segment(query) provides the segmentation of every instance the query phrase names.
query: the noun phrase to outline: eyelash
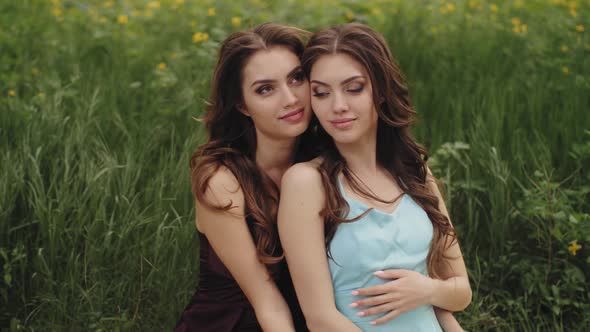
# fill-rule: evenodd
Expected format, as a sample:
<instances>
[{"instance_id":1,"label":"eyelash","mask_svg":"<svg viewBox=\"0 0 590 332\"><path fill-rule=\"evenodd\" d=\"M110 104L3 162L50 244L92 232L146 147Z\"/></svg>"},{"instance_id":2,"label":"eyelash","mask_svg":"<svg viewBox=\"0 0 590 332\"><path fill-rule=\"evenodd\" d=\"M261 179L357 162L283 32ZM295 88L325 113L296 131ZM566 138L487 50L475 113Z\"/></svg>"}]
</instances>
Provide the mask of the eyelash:
<instances>
[{"instance_id":1,"label":"eyelash","mask_svg":"<svg viewBox=\"0 0 590 332\"><path fill-rule=\"evenodd\" d=\"M256 93L260 95L266 95L272 91L273 89L273 87L269 85L264 85L262 86L256 90ZM264 91L267 90L268 88L268 91Z\"/></svg>"},{"instance_id":2,"label":"eyelash","mask_svg":"<svg viewBox=\"0 0 590 332\"><path fill-rule=\"evenodd\" d=\"M364 85L362 85L357 88L353 89L348 89L345 91L355 94L362 92L364 88ZM314 97L321 98L326 96L330 93L326 92L313 92L312 94Z\"/></svg>"},{"instance_id":3,"label":"eyelash","mask_svg":"<svg viewBox=\"0 0 590 332\"><path fill-rule=\"evenodd\" d=\"M292 84L293 84L297 85L306 80L305 74L301 71L297 71L299 72L294 73L289 81L291 85ZM256 89L256 93L263 96L269 94L274 88L270 85L264 85Z\"/></svg>"}]
</instances>

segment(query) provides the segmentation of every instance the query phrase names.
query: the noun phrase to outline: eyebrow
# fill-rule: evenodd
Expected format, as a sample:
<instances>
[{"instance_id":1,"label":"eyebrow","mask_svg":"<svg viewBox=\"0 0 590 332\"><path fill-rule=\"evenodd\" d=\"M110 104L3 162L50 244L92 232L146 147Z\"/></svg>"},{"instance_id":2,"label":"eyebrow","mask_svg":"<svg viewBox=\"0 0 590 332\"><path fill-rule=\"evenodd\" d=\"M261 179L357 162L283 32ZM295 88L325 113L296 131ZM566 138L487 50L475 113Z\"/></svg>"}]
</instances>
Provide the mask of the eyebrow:
<instances>
[{"instance_id":1,"label":"eyebrow","mask_svg":"<svg viewBox=\"0 0 590 332\"><path fill-rule=\"evenodd\" d=\"M356 79L361 78L366 78L362 75L356 75L342 81L340 84L340 85L344 85ZM309 83L314 83L326 86L328 86L330 85L321 81L315 80L313 80Z\"/></svg>"},{"instance_id":2,"label":"eyebrow","mask_svg":"<svg viewBox=\"0 0 590 332\"><path fill-rule=\"evenodd\" d=\"M258 80L254 81L251 85L251 87L257 84L269 83L273 83L277 81L276 80L268 79L261 79L263 80ZM302 70L302 68L299 64L299 66L297 66L289 72L286 76L288 78L290 78L295 75L298 71Z\"/></svg>"}]
</instances>

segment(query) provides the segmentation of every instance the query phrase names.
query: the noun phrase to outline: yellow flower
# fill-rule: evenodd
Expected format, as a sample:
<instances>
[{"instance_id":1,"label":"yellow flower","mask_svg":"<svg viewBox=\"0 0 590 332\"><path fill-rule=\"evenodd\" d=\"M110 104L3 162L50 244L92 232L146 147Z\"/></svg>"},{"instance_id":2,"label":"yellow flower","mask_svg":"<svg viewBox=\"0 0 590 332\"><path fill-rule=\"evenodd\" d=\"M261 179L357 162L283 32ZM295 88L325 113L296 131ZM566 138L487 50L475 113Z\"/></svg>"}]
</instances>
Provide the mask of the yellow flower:
<instances>
[{"instance_id":1,"label":"yellow flower","mask_svg":"<svg viewBox=\"0 0 590 332\"><path fill-rule=\"evenodd\" d=\"M456 6L452 3L447 3L446 6L447 11L449 12L453 12L456 8Z\"/></svg>"},{"instance_id":2,"label":"yellow flower","mask_svg":"<svg viewBox=\"0 0 590 332\"><path fill-rule=\"evenodd\" d=\"M193 43L197 43L207 41L208 39L208 35L207 33L195 32L192 37Z\"/></svg>"},{"instance_id":3,"label":"yellow flower","mask_svg":"<svg viewBox=\"0 0 590 332\"><path fill-rule=\"evenodd\" d=\"M520 33L522 31L520 26L518 25L516 25L513 27L513 31L516 33Z\"/></svg>"},{"instance_id":4,"label":"yellow flower","mask_svg":"<svg viewBox=\"0 0 590 332\"><path fill-rule=\"evenodd\" d=\"M58 5L62 2L59 0L51 0L51 3L54 5Z\"/></svg>"},{"instance_id":5,"label":"yellow flower","mask_svg":"<svg viewBox=\"0 0 590 332\"><path fill-rule=\"evenodd\" d=\"M576 256L577 251L578 251L582 249L582 246L577 243L577 240L575 240L569 243L571 244L568 247L568 251L574 256Z\"/></svg>"},{"instance_id":6,"label":"yellow flower","mask_svg":"<svg viewBox=\"0 0 590 332\"><path fill-rule=\"evenodd\" d=\"M16 95L16 91L11 89L11 90L8 91L8 95L11 97L15 97Z\"/></svg>"},{"instance_id":7,"label":"yellow flower","mask_svg":"<svg viewBox=\"0 0 590 332\"><path fill-rule=\"evenodd\" d=\"M183 5L185 2L185 0L175 0L175 4L178 5Z\"/></svg>"},{"instance_id":8,"label":"yellow flower","mask_svg":"<svg viewBox=\"0 0 590 332\"><path fill-rule=\"evenodd\" d=\"M567 53L569 50L568 46L566 45L562 45L561 48L560 48L563 53Z\"/></svg>"},{"instance_id":9,"label":"yellow flower","mask_svg":"<svg viewBox=\"0 0 590 332\"><path fill-rule=\"evenodd\" d=\"M148 5L147 7L151 9L159 9L161 6L159 1L151 1Z\"/></svg>"},{"instance_id":10,"label":"yellow flower","mask_svg":"<svg viewBox=\"0 0 590 332\"><path fill-rule=\"evenodd\" d=\"M43 92L38 92L37 95L37 97L42 98L46 97L45 96L45 93Z\"/></svg>"},{"instance_id":11,"label":"yellow flower","mask_svg":"<svg viewBox=\"0 0 590 332\"><path fill-rule=\"evenodd\" d=\"M345 14L346 19L350 21L353 20L354 16L354 15L351 11L347 11Z\"/></svg>"},{"instance_id":12,"label":"yellow flower","mask_svg":"<svg viewBox=\"0 0 590 332\"><path fill-rule=\"evenodd\" d=\"M526 24L523 24L520 26L521 32L525 33L523 32L527 32L527 28L528 28Z\"/></svg>"},{"instance_id":13,"label":"yellow flower","mask_svg":"<svg viewBox=\"0 0 590 332\"><path fill-rule=\"evenodd\" d=\"M208 7L207 14L209 16L214 16L216 15L216 11L215 8L211 7L209 9Z\"/></svg>"},{"instance_id":14,"label":"yellow flower","mask_svg":"<svg viewBox=\"0 0 590 332\"><path fill-rule=\"evenodd\" d=\"M478 1L474 0L470 0L468 4L469 7L473 9L478 8L479 6Z\"/></svg>"},{"instance_id":15,"label":"yellow flower","mask_svg":"<svg viewBox=\"0 0 590 332\"><path fill-rule=\"evenodd\" d=\"M117 19L118 23L122 25L123 25L127 24L129 20L128 21L128 16L126 15L119 15Z\"/></svg>"},{"instance_id":16,"label":"yellow flower","mask_svg":"<svg viewBox=\"0 0 590 332\"><path fill-rule=\"evenodd\" d=\"M570 15L575 18L576 17L578 16L577 12L574 8L570 8Z\"/></svg>"},{"instance_id":17,"label":"yellow flower","mask_svg":"<svg viewBox=\"0 0 590 332\"><path fill-rule=\"evenodd\" d=\"M131 12L131 16L133 17L137 17L141 15L141 12L139 10L135 9L134 8Z\"/></svg>"},{"instance_id":18,"label":"yellow flower","mask_svg":"<svg viewBox=\"0 0 590 332\"><path fill-rule=\"evenodd\" d=\"M231 22L234 27L240 26L241 24L241 18L239 17L232 17Z\"/></svg>"},{"instance_id":19,"label":"yellow flower","mask_svg":"<svg viewBox=\"0 0 590 332\"><path fill-rule=\"evenodd\" d=\"M34 66L31 70L32 75L36 76L37 75L40 73L39 69L35 67Z\"/></svg>"},{"instance_id":20,"label":"yellow flower","mask_svg":"<svg viewBox=\"0 0 590 332\"><path fill-rule=\"evenodd\" d=\"M109 8L113 6L113 1L106 1L104 4L104 6Z\"/></svg>"},{"instance_id":21,"label":"yellow flower","mask_svg":"<svg viewBox=\"0 0 590 332\"><path fill-rule=\"evenodd\" d=\"M497 13L498 11L498 6L495 4L491 4L490 7L489 7L492 12Z\"/></svg>"},{"instance_id":22,"label":"yellow flower","mask_svg":"<svg viewBox=\"0 0 590 332\"><path fill-rule=\"evenodd\" d=\"M580 32L584 32L585 29L583 25L581 24L577 25L576 26L576 31Z\"/></svg>"},{"instance_id":23,"label":"yellow flower","mask_svg":"<svg viewBox=\"0 0 590 332\"><path fill-rule=\"evenodd\" d=\"M521 20L519 18L515 17L514 16L511 20L512 24L516 26L520 25L521 24Z\"/></svg>"},{"instance_id":24,"label":"yellow flower","mask_svg":"<svg viewBox=\"0 0 590 332\"><path fill-rule=\"evenodd\" d=\"M151 8L147 8L144 13L145 16L148 17L148 18L153 16L153 12Z\"/></svg>"},{"instance_id":25,"label":"yellow flower","mask_svg":"<svg viewBox=\"0 0 590 332\"><path fill-rule=\"evenodd\" d=\"M61 17L63 13L62 9L59 7L53 7L52 10L52 14L57 17Z\"/></svg>"},{"instance_id":26,"label":"yellow flower","mask_svg":"<svg viewBox=\"0 0 590 332\"><path fill-rule=\"evenodd\" d=\"M561 68L563 73L566 75L570 74L569 73L569 68L566 66L564 66Z\"/></svg>"},{"instance_id":27,"label":"yellow flower","mask_svg":"<svg viewBox=\"0 0 590 332\"><path fill-rule=\"evenodd\" d=\"M167 64L163 62L161 63L159 63L157 67L158 67L158 69L162 71L165 70L166 70L167 66Z\"/></svg>"}]
</instances>

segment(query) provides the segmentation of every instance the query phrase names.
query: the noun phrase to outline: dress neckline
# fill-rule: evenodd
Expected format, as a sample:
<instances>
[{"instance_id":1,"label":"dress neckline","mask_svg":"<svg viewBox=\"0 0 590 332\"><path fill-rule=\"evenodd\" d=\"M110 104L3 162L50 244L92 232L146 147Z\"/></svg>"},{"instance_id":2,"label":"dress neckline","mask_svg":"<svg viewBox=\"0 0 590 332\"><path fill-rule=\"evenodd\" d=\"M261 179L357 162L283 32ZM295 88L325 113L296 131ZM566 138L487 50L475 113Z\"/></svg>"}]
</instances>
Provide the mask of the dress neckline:
<instances>
[{"instance_id":1,"label":"dress neckline","mask_svg":"<svg viewBox=\"0 0 590 332\"><path fill-rule=\"evenodd\" d=\"M392 212L383 211L375 207L370 206L363 202L357 199L349 197L346 193L343 186L339 175L337 179L339 189L344 199L348 201L349 203L353 203L364 210L368 210L370 209L375 213L386 216L396 216L402 205L406 199L407 194L404 192L401 193L401 198L397 199L399 200L398 204L394 206Z\"/></svg>"}]
</instances>

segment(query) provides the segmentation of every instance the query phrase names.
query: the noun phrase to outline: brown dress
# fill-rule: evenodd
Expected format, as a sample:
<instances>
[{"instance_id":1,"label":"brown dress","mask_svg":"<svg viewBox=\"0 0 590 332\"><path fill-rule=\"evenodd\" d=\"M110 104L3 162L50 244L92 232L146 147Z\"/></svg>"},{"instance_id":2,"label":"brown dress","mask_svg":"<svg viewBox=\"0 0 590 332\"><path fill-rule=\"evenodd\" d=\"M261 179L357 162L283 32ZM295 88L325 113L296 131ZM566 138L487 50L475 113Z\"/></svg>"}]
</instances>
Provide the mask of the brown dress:
<instances>
[{"instance_id":1,"label":"brown dress","mask_svg":"<svg viewBox=\"0 0 590 332\"><path fill-rule=\"evenodd\" d=\"M204 234L199 232L200 242L200 263L199 284L197 289L183 313L174 330L176 332L258 332L262 330L258 323L253 309L245 295L235 280L214 251ZM307 331L306 324L296 298L292 283L286 264L281 263L277 284L290 308L295 325L297 331Z\"/></svg>"}]
</instances>

